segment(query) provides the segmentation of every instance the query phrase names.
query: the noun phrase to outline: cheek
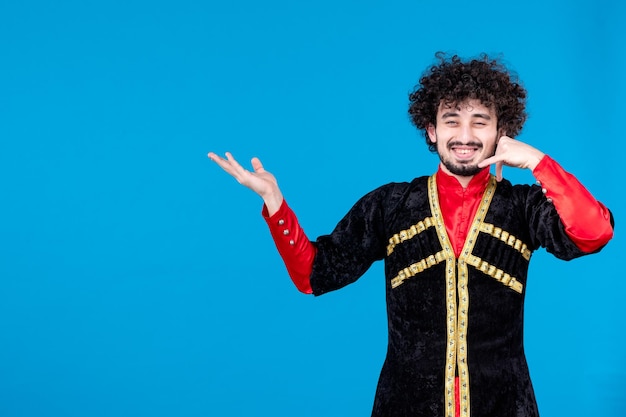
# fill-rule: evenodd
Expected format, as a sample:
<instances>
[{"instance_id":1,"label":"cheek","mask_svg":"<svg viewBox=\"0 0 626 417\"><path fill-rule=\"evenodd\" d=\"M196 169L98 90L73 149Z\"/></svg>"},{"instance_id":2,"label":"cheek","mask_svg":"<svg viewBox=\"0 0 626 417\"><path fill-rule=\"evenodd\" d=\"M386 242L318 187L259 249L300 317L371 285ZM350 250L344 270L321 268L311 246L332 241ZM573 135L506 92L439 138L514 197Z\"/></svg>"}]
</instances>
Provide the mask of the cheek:
<instances>
[{"instance_id":1,"label":"cheek","mask_svg":"<svg viewBox=\"0 0 626 417\"><path fill-rule=\"evenodd\" d=\"M481 135L483 144L485 144L485 147L492 148L492 147L496 147L498 139L499 138L498 131L494 129L493 131L486 132L485 131L483 135Z\"/></svg>"},{"instance_id":2,"label":"cheek","mask_svg":"<svg viewBox=\"0 0 626 417\"><path fill-rule=\"evenodd\" d=\"M494 153L497 146L497 141L495 140L490 140L485 147L489 154L493 154Z\"/></svg>"}]
</instances>

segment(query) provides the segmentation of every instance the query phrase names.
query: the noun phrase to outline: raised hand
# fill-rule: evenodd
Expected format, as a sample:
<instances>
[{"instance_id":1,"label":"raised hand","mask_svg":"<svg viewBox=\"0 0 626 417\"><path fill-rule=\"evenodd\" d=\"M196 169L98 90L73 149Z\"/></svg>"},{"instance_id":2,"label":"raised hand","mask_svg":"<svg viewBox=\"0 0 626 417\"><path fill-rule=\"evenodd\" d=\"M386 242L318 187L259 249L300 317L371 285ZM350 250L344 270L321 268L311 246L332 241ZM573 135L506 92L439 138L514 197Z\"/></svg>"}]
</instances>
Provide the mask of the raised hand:
<instances>
[{"instance_id":1,"label":"raised hand","mask_svg":"<svg viewBox=\"0 0 626 417\"><path fill-rule=\"evenodd\" d=\"M482 168L488 165L496 163L496 177L497 181L502 181L502 169L503 165L525 169L533 170L541 160L545 154L537 149L525 143L503 135L498 142L495 155L484 160L478 163L478 167Z\"/></svg>"},{"instance_id":2,"label":"raised hand","mask_svg":"<svg viewBox=\"0 0 626 417\"><path fill-rule=\"evenodd\" d=\"M270 216L278 210L283 200L282 194L278 186L276 178L269 172L265 170L260 160L256 157L251 160L253 171L250 171L242 167L229 152L225 152L226 160L213 152L208 152L208 158L215 162L225 171L233 177L240 183L253 191L263 198L268 210Z\"/></svg>"}]
</instances>

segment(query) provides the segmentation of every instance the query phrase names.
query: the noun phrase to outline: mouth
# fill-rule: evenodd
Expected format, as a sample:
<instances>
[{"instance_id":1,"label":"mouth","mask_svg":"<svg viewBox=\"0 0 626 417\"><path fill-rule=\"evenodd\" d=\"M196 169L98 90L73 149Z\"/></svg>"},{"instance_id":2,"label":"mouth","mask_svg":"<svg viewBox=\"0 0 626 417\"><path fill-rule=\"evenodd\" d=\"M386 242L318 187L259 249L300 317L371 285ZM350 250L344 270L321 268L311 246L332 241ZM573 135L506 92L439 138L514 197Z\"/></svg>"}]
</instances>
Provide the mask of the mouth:
<instances>
[{"instance_id":1,"label":"mouth","mask_svg":"<svg viewBox=\"0 0 626 417\"><path fill-rule=\"evenodd\" d=\"M475 143L471 143L467 144L450 144L449 148L451 152L457 159L461 161L465 161L473 159L476 154L482 149L482 145Z\"/></svg>"}]
</instances>

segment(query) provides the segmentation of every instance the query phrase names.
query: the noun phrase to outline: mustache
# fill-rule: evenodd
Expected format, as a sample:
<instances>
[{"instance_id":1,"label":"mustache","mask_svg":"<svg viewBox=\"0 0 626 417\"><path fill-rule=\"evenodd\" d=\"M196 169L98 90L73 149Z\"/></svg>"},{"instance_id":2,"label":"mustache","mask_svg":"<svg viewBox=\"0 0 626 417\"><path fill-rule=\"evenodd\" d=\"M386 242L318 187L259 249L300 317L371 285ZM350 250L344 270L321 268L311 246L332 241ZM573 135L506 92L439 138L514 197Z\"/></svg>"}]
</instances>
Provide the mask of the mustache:
<instances>
[{"instance_id":1,"label":"mustache","mask_svg":"<svg viewBox=\"0 0 626 417\"><path fill-rule=\"evenodd\" d=\"M474 141L467 142L457 141L452 141L447 144L448 149L449 149L455 146L469 146L478 148L482 148L483 147L482 143Z\"/></svg>"}]
</instances>

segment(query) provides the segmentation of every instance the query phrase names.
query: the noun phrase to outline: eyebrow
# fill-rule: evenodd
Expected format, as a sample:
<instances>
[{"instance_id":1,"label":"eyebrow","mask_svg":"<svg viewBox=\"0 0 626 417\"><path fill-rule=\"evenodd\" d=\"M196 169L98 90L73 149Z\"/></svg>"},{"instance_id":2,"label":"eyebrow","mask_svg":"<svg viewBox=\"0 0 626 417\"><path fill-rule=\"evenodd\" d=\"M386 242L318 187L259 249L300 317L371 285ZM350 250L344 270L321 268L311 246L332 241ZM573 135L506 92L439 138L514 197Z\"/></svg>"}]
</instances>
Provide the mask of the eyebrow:
<instances>
[{"instance_id":1,"label":"eyebrow","mask_svg":"<svg viewBox=\"0 0 626 417\"><path fill-rule=\"evenodd\" d=\"M480 113L476 113L471 115L472 118L479 118L487 120L491 120L491 116L488 114ZM450 117L459 117L459 113L457 112L450 111L443 114L441 117L443 119Z\"/></svg>"}]
</instances>

